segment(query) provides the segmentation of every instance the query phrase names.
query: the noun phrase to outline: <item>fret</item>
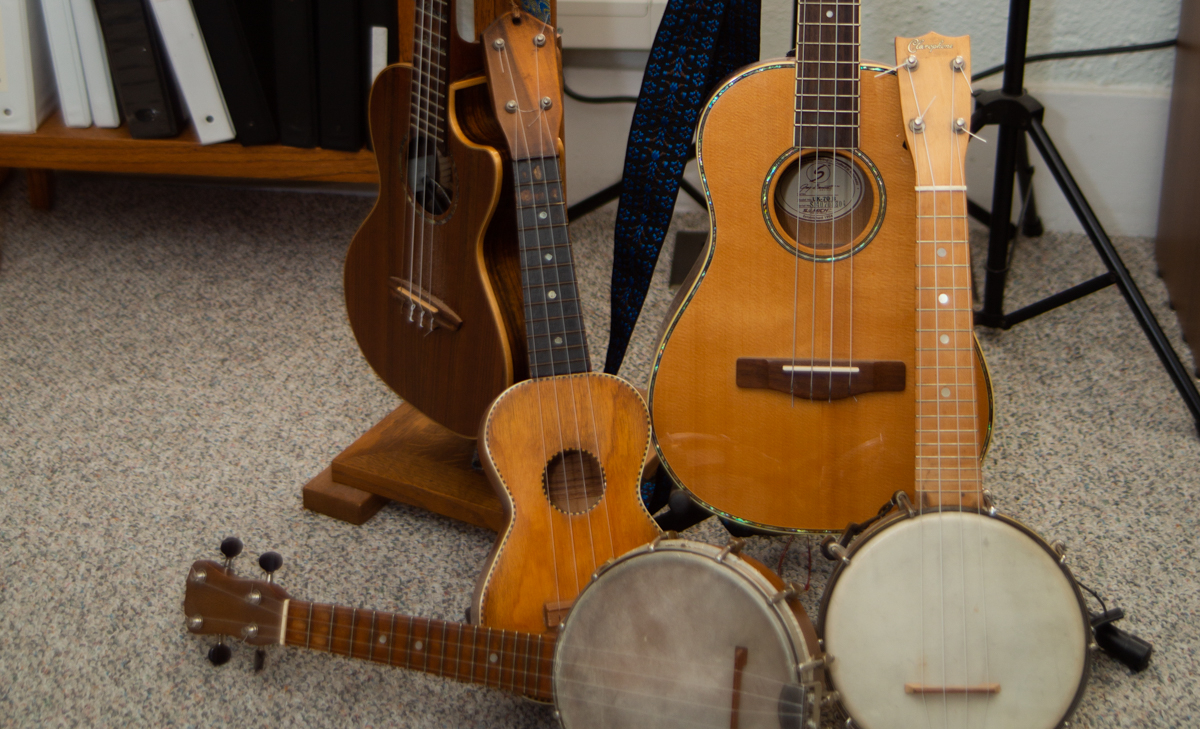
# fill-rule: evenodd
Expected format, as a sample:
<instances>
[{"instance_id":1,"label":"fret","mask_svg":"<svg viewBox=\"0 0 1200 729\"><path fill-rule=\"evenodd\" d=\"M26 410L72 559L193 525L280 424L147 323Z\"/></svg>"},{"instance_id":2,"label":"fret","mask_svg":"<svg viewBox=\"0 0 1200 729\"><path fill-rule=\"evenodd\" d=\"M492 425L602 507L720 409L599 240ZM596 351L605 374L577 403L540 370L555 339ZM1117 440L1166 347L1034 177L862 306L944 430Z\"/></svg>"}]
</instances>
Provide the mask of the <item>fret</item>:
<instances>
[{"instance_id":1,"label":"fret","mask_svg":"<svg viewBox=\"0 0 1200 729\"><path fill-rule=\"evenodd\" d=\"M441 648L438 674L444 676L446 675L445 667L446 657L446 635L448 628L448 624L443 622L442 625Z\"/></svg>"},{"instance_id":2,"label":"fret","mask_svg":"<svg viewBox=\"0 0 1200 729\"><path fill-rule=\"evenodd\" d=\"M309 603L309 607L306 628L306 642L305 647L311 649L313 604Z\"/></svg>"},{"instance_id":3,"label":"fret","mask_svg":"<svg viewBox=\"0 0 1200 729\"><path fill-rule=\"evenodd\" d=\"M389 629L388 648L388 665L392 667L393 663L395 646L395 613L392 613Z\"/></svg>"},{"instance_id":4,"label":"fret","mask_svg":"<svg viewBox=\"0 0 1200 729\"><path fill-rule=\"evenodd\" d=\"M443 100L447 97L442 89L444 82L439 78L435 79L419 68L416 79L412 85L413 89L412 95L414 105L419 104L426 107L436 107L439 111L443 109ZM438 84L437 88L430 86L428 82Z\"/></svg>"},{"instance_id":5,"label":"fret","mask_svg":"<svg viewBox=\"0 0 1200 729\"><path fill-rule=\"evenodd\" d=\"M410 128L415 130L419 133L433 138L439 143L443 142L440 120L431 121L427 119L420 118L413 116L410 120Z\"/></svg>"},{"instance_id":6,"label":"fret","mask_svg":"<svg viewBox=\"0 0 1200 729\"><path fill-rule=\"evenodd\" d=\"M429 625L428 621L421 621L424 631L424 635L418 635L413 648L418 651L423 651L423 663L422 670L429 673L429 656L432 652L429 640Z\"/></svg>"},{"instance_id":7,"label":"fret","mask_svg":"<svg viewBox=\"0 0 1200 729\"><path fill-rule=\"evenodd\" d=\"M455 676L456 680L461 680L462 658L462 650L465 642L463 636L464 626L460 624L456 625L457 630L455 658Z\"/></svg>"},{"instance_id":8,"label":"fret","mask_svg":"<svg viewBox=\"0 0 1200 729\"><path fill-rule=\"evenodd\" d=\"M367 660L374 661L375 639L375 635L376 627L375 623L377 615L375 610L371 610L371 620L370 631L367 642L368 650Z\"/></svg>"},{"instance_id":9,"label":"fret","mask_svg":"<svg viewBox=\"0 0 1200 729\"><path fill-rule=\"evenodd\" d=\"M357 629L357 618L358 608L351 608L350 627L350 632L348 648L348 656L354 658L355 637Z\"/></svg>"},{"instance_id":10,"label":"fret","mask_svg":"<svg viewBox=\"0 0 1200 729\"><path fill-rule=\"evenodd\" d=\"M330 608L329 624L327 630L327 650L333 653L333 631L336 608L333 606L329 606Z\"/></svg>"},{"instance_id":11,"label":"fret","mask_svg":"<svg viewBox=\"0 0 1200 729\"><path fill-rule=\"evenodd\" d=\"M529 663L529 646L531 639L531 634L525 633L525 643L524 660L522 672L522 693L528 695L529 691L528 686L528 681L529 673L528 669Z\"/></svg>"},{"instance_id":12,"label":"fret","mask_svg":"<svg viewBox=\"0 0 1200 729\"><path fill-rule=\"evenodd\" d=\"M537 635L536 639L538 643L537 653L537 657L535 661L534 690L537 691L540 689L541 675L542 637Z\"/></svg>"},{"instance_id":13,"label":"fret","mask_svg":"<svg viewBox=\"0 0 1200 729\"><path fill-rule=\"evenodd\" d=\"M413 664L412 660L414 647L413 646L414 635L413 624L413 618L409 615L407 633L405 637L405 641L404 656L406 668L413 668Z\"/></svg>"}]
</instances>

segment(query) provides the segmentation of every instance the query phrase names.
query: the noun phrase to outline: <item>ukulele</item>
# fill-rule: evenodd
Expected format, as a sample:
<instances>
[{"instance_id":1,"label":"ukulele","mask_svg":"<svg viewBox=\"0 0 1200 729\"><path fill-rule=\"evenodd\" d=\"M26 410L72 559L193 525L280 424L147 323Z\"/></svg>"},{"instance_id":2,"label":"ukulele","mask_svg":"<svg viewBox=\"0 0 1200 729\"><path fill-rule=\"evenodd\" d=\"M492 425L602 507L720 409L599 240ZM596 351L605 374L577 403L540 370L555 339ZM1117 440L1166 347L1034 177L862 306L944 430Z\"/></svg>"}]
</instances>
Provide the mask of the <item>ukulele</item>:
<instances>
[{"instance_id":1,"label":"ukulele","mask_svg":"<svg viewBox=\"0 0 1200 729\"><path fill-rule=\"evenodd\" d=\"M183 606L187 628L193 634L232 637L258 647L282 645L323 651L501 689L541 702L554 702L558 719L567 729L722 726L786 729L819 724L823 678L816 637L795 592L763 565L739 554L739 540L723 548L665 537L625 555L598 570L559 633L514 631L296 600L271 579L253 580L234 576L229 565L200 559L189 570ZM670 625L683 613L706 625L702 639ZM209 659L218 666L230 658L230 647L226 646L210 649ZM264 568L277 569L283 560L271 552L259 559ZM659 591L660 586L677 580L679 589ZM631 595L639 599L636 611L628 610Z\"/></svg>"},{"instance_id":2,"label":"ukulele","mask_svg":"<svg viewBox=\"0 0 1200 729\"><path fill-rule=\"evenodd\" d=\"M638 495L650 444L650 421L643 398L627 381L592 371L566 220L557 131L562 120L561 59L553 27L531 15L514 12L498 19L482 34L489 90L511 154L530 379L511 387L495 400L482 423L479 438L480 458L508 516L477 584L471 618L476 624L540 633L556 628L589 577L605 562L654 539L660 532Z\"/></svg>"},{"instance_id":3,"label":"ukulele","mask_svg":"<svg viewBox=\"0 0 1200 729\"><path fill-rule=\"evenodd\" d=\"M496 396L524 374L514 364L522 353L509 334L519 328L519 288L513 225L506 217L491 224L502 190L503 155L488 145L490 104L482 76L466 77L479 68L479 45L464 42L456 31L455 3L448 0L417 0L400 6L413 11L411 62L389 66L377 76L369 101L370 129L380 177L380 191L376 204L352 240L343 272L348 318L360 348L371 367L393 391L427 417L463 437L474 438L485 410Z\"/></svg>"},{"instance_id":4,"label":"ukulele","mask_svg":"<svg viewBox=\"0 0 1200 729\"><path fill-rule=\"evenodd\" d=\"M916 167L917 237L917 347L921 353L916 372L917 408L916 506L900 491L896 497L897 513L863 533L847 549L834 545L840 560L823 595L819 628L830 660L829 678L853 724L864 729L971 727L1046 729L1065 726L1084 691L1093 639L1086 608L1058 543L1050 545L1017 521L998 515L982 485L976 439L978 402L973 353L973 319L964 162L971 117L969 38L929 34L916 38L897 38L896 47L906 137Z\"/></svg>"},{"instance_id":5,"label":"ukulele","mask_svg":"<svg viewBox=\"0 0 1200 729\"><path fill-rule=\"evenodd\" d=\"M661 466L703 507L732 520L773 532L840 530L853 518L911 484L911 464L916 449L910 421L915 407L914 299L913 170L901 123L897 82L882 66L858 62L859 2L799 0L796 57L750 65L719 86L702 112L696 138L697 160L709 202L710 232L708 243L663 325L649 388L649 404ZM981 357L975 356L981 418L977 440L986 443L990 425L990 388Z\"/></svg>"}]
</instances>

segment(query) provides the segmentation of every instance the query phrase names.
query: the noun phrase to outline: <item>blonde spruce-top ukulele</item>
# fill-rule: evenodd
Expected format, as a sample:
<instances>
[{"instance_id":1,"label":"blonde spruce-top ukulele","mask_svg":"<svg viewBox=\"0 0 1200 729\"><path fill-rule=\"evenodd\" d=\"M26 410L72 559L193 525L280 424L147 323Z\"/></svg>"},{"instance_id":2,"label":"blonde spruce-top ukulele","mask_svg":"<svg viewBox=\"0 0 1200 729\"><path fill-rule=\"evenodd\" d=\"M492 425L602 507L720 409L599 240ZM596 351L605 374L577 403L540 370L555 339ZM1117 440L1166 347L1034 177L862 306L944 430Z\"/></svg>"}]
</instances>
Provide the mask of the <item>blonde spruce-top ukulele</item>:
<instances>
[{"instance_id":1,"label":"blonde spruce-top ukulele","mask_svg":"<svg viewBox=\"0 0 1200 729\"><path fill-rule=\"evenodd\" d=\"M905 141L897 79L882 66L859 63L859 2L799 0L795 58L761 63L742 70L716 90L700 117L696 143L699 171L709 199L710 233L708 244L664 325L649 388L649 405L661 464L703 507L737 521L774 531L839 530L901 489L911 490L915 443L911 425L916 400L915 365L926 353L916 349L913 162ZM989 386L981 358L972 355L981 416L974 437L983 448L990 426Z\"/></svg>"},{"instance_id":2,"label":"blonde spruce-top ukulele","mask_svg":"<svg viewBox=\"0 0 1200 729\"><path fill-rule=\"evenodd\" d=\"M853 726L863 729L973 729L1053 729L1066 726L1083 692L1094 642L1087 612L1060 545L1049 545L1022 524L998 514L982 487L977 440L978 386L973 356L973 318L964 161L970 126L971 107L969 38L930 34L895 41L907 140L916 166L917 233L916 340L921 355L916 371L917 413L916 504L901 491L894 500L901 509L834 553L841 557L822 598L820 628L829 657L829 677Z\"/></svg>"},{"instance_id":3,"label":"blonde spruce-top ukulele","mask_svg":"<svg viewBox=\"0 0 1200 729\"><path fill-rule=\"evenodd\" d=\"M489 89L511 156L525 308L524 312L530 379L501 393L486 415L479 436L480 457L508 515L477 586L471 618L480 625L534 632L554 630L592 574L604 563L654 539L660 532L640 499L639 486L650 446L650 421L641 395L623 379L592 372L567 227L557 132L562 118L561 59L553 27L531 15L515 12L498 18L483 34Z\"/></svg>"}]
</instances>

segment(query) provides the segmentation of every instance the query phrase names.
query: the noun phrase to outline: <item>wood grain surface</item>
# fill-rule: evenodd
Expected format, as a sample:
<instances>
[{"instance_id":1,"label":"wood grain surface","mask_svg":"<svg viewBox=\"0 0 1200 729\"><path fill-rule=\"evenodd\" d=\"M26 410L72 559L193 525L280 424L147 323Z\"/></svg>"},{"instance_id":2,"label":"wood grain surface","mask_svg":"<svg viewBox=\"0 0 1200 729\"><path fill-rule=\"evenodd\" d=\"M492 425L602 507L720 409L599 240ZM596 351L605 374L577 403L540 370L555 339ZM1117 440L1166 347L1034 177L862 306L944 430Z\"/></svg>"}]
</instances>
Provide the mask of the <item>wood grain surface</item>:
<instances>
[{"instance_id":1,"label":"wood grain surface","mask_svg":"<svg viewBox=\"0 0 1200 729\"><path fill-rule=\"evenodd\" d=\"M678 482L708 508L752 524L779 531L836 530L873 512L899 488L912 492L914 482L915 210L913 162L905 146L896 77L862 69L860 151L875 164L885 182L886 212L877 236L854 256L831 263L798 259L774 238L765 223L762 197L769 170L793 145L794 64L771 61L752 68L723 88L700 123L698 150L702 177L710 197L711 236L693 286L680 291L672 319L665 326L650 387L650 405L660 458ZM908 386L901 392L874 392L831 402L802 400L773 390L738 389L736 361L741 357L904 361ZM983 366L979 362L980 438L983 443L990 424L990 398Z\"/></svg>"},{"instance_id":2,"label":"wood grain surface","mask_svg":"<svg viewBox=\"0 0 1200 729\"><path fill-rule=\"evenodd\" d=\"M378 375L403 399L431 419L463 437L473 437L490 402L513 382L512 354L502 314L492 289L484 257L484 237L502 187L502 156L496 151L468 140L455 120L457 89L482 83L482 79L465 80L451 86L447 151L454 169L450 208L440 216L432 216L415 205L406 180L410 93L414 72L409 66L395 65L384 70L376 80L371 97L370 116L374 147L381 164L380 197L354 238L347 255L344 274L347 313L361 351ZM419 320L410 322L408 302L393 296L390 278L415 278L418 285L451 307L463 323L457 330L422 327ZM421 277L411 272L414 261L421 261Z\"/></svg>"},{"instance_id":3,"label":"wood grain surface","mask_svg":"<svg viewBox=\"0 0 1200 729\"><path fill-rule=\"evenodd\" d=\"M604 374L590 373L525 381L507 390L491 408L480 435L480 456L508 517L477 585L471 619L484 626L541 633L556 627L558 617L589 581L596 568L615 557L653 540L660 532L641 500L640 483L650 446L650 424L644 401L633 387L621 379ZM546 465L559 453L571 449L587 451L600 460L604 475L604 492L598 503L582 514L570 514L552 507L546 496L543 477Z\"/></svg>"}]
</instances>

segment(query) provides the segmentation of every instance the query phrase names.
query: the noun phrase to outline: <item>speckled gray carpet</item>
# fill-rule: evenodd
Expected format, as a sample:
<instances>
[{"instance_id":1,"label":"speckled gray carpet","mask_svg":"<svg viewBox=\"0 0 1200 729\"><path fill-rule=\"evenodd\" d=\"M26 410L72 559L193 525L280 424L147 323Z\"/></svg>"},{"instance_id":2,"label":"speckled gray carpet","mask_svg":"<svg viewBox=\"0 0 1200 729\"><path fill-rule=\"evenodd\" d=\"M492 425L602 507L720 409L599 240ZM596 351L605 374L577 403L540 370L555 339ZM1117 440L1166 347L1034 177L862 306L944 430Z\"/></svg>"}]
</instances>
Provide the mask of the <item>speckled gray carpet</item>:
<instances>
[{"instance_id":1,"label":"speckled gray carpet","mask_svg":"<svg viewBox=\"0 0 1200 729\"><path fill-rule=\"evenodd\" d=\"M397 403L359 356L341 306L341 262L349 240L372 203L370 198L230 189L95 176L61 175L52 213L29 210L20 177L0 189L0 720L0 726L552 727L550 710L495 691L303 650L273 649L261 674L251 672L252 651L239 646L230 665L215 669L202 658L210 642L185 634L180 606L187 567L196 558L213 556L220 537L234 532L246 541L245 573L258 552L274 549L286 556L279 580L295 597L460 619L492 534L416 509L392 504L362 528L302 511L299 487ZM1137 676L1101 655L1074 725L1092 727L1183 727L1200 725L1200 583L1197 558L1200 443L1188 414L1117 292L1110 289L1003 333L980 332L996 385L996 433L985 474L1003 509L1049 538L1064 538L1077 576L1131 613L1124 626L1156 644L1151 669ZM1014 306L1102 271L1084 238L1059 235L1020 243L1010 289ZM603 356L613 209L609 207L572 226L590 306L593 353ZM809 540L755 538L750 551L801 584L809 579ZM669 296L659 277L623 373L639 385L646 381L650 341ZM1145 239L1117 242L1172 335L1179 339ZM829 566L814 554L808 603L813 612ZM715 541L723 532L706 524L688 535Z\"/></svg>"}]
</instances>

